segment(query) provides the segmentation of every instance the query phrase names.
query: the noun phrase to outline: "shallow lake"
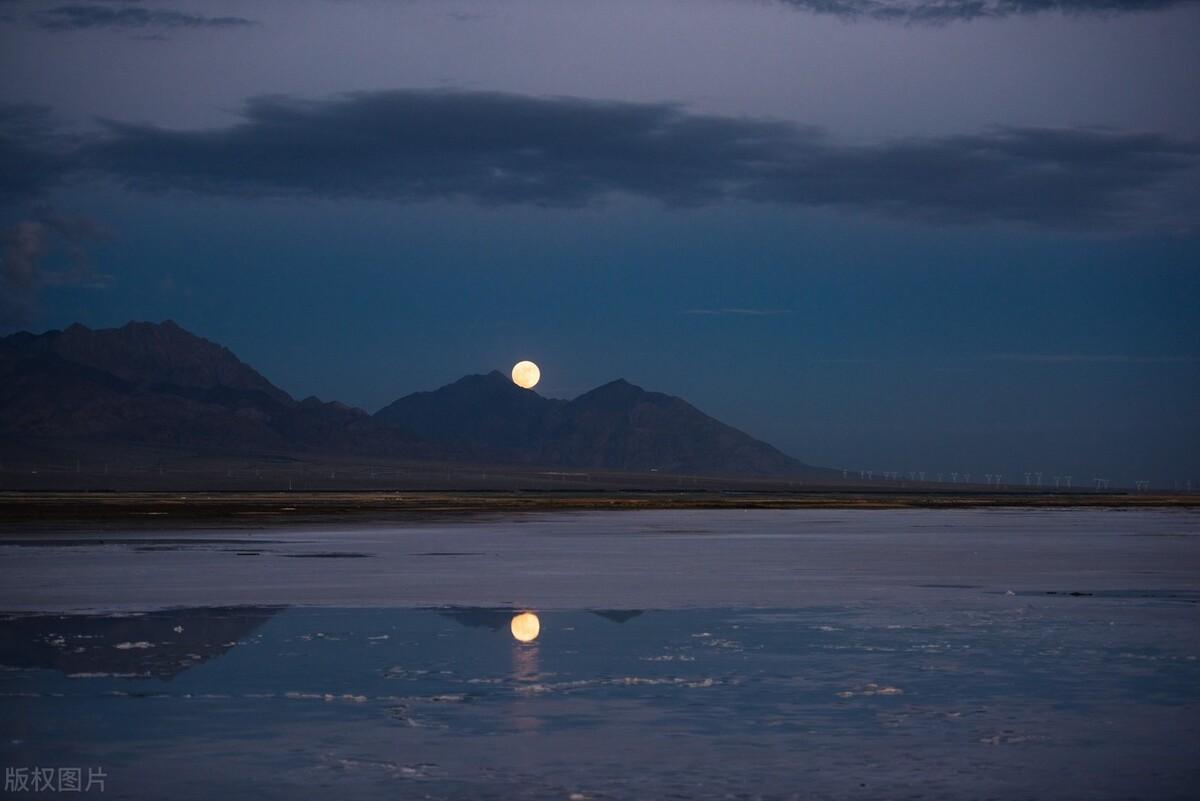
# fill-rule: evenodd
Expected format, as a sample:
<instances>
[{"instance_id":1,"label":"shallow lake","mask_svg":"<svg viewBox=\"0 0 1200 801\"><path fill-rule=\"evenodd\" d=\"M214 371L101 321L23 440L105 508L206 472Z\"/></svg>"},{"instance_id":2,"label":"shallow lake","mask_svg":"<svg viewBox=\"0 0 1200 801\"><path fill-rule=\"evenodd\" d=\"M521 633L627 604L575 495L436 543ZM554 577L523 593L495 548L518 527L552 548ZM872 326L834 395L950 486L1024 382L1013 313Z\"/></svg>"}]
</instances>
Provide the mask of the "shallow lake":
<instances>
[{"instance_id":1,"label":"shallow lake","mask_svg":"<svg viewBox=\"0 0 1200 801\"><path fill-rule=\"evenodd\" d=\"M6 534L0 542L0 760L11 797L34 797L34 769L46 798L78 767L84 796L112 798L904 798L1193 798L1200 775L1200 514L1150 511L938 511L681 512L560 514L339 528ZM536 613L541 629L532 643L515 639L511 619L524 610Z\"/></svg>"}]
</instances>

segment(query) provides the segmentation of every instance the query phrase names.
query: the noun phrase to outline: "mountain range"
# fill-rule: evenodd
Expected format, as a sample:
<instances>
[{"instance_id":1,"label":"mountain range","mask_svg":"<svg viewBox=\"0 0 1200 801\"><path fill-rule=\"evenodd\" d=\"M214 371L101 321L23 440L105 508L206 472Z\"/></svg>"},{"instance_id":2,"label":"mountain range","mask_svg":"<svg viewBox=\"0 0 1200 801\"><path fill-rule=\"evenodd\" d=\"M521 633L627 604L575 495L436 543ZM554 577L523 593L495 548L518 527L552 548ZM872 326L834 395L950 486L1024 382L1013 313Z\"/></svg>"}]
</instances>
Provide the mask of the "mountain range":
<instances>
[{"instance_id":1,"label":"mountain range","mask_svg":"<svg viewBox=\"0 0 1200 801\"><path fill-rule=\"evenodd\" d=\"M213 454L340 454L387 458L624 471L775 476L804 474L815 470L770 446L708 416L680 398L645 390L619 378L570 400L551 399L519 387L500 372L468 376L436 390L405 395L373 415L341 403L295 399L237 358L230 350L169 322L132 322L120 328L93 330L79 324L41 334L23 332L0 338L0 437L13 441L30 438L47 441L153 445Z\"/></svg>"}]
</instances>

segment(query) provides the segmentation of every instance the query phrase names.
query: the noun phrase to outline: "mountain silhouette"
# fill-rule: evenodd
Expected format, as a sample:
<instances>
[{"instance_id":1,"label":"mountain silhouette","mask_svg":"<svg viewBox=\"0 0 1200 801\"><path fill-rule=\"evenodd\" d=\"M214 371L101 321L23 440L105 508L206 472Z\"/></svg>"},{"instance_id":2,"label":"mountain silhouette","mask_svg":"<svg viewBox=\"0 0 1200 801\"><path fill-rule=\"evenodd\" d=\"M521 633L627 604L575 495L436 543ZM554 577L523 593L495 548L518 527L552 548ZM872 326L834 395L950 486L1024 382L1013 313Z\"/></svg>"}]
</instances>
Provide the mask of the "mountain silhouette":
<instances>
[{"instance_id":1,"label":"mountain silhouette","mask_svg":"<svg viewBox=\"0 0 1200 801\"><path fill-rule=\"evenodd\" d=\"M619 378L569 401L547 399L531 390L522 389L498 371L484 375L471 375L434 391L407 395L376 413L375 420L399 426L421 438L470 449L477 458L582 469L775 475L802 472L810 468L776 449L706 415L680 398L645 390Z\"/></svg>"},{"instance_id":2,"label":"mountain silhouette","mask_svg":"<svg viewBox=\"0 0 1200 801\"><path fill-rule=\"evenodd\" d=\"M23 332L0 339L0 432L59 440L83 440L183 447L234 453L273 451L340 451L361 449L370 444L380 451L412 445L413 437L394 427L380 428L364 411L311 398L297 402L225 348L186 331L170 320L161 324L134 322L117 329L92 330L80 325L36 335Z\"/></svg>"},{"instance_id":3,"label":"mountain silhouette","mask_svg":"<svg viewBox=\"0 0 1200 801\"><path fill-rule=\"evenodd\" d=\"M588 392L551 412L538 457L545 462L580 468L602 468L644 472L653 470L690 473L737 473L769 475L803 471L808 467L770 446L699 411L681 398L644 390L620 378Z\"/></svg>"},{"instance_id":4,"label":"mountain silhouette","mask_svg":"<svg viewBox=\"0 0 1200 801\"><path fill-rule=\"evenodd\" d=\"M413 393L397 400L376 413L373 419L387 424L399 426L421 438L450 444L492 457L515 456L526 452L530 442L538 438L551 411L566 402L547 399L532 391L519 387L497 370L485 375L469 375L433 391Z\"/></svg>"},{"instance_id":5,"label":"mountain silhouette","mask_svg":"<svg viewBox=\"0 0 1200 801\"><path fill-rule=\"evenodd\" d=\"M38 335L23 332L0 338L0 436L32 438L60 443L115 443L191 449L215 455L258 454L347 454L436 461L523 465L591 470L709 474L792 475L814 470L770 446L699 411L684 400L616 380L570 400L550 399L517 386L501 372L467 376L436 390L405 395L373 415L343 404L311 398L297 401L222 346L169 322L132 322L117 329L93 330L79 324Z\"/></svg>"}]
</instances>

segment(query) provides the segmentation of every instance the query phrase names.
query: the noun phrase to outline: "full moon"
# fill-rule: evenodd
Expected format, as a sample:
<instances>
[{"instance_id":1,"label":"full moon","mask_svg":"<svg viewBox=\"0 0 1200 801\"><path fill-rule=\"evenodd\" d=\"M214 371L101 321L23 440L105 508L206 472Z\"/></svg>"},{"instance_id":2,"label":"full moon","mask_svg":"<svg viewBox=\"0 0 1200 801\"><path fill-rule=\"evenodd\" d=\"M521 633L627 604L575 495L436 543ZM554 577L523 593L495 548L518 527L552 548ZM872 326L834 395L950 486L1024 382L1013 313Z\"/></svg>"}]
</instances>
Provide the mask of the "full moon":
<instances>
[{"instance_id":1,"label":"full moon","mask_svg":"<svg viewBox=\"0 0 1200 801\"><path fill-rule=\"evenodd\" d=\"M524 612L513 616L511 623L511 632L515 639L521 642L531 642L537 638L540 632L540 623L538 617L534 614L530 612Z\"/></svg>"},{"instance_id":2,"label":"full moon","mask_svg":"<svg viewBox=\"0 0 1200 801\"><path fill-rule=\"evenodd\" d=\"M536 364L530 361L519 361L512 369L512 379L514 383L523 388L530 389L534 387L540 380L540 370Z\"/></svg>"}]
</instances>

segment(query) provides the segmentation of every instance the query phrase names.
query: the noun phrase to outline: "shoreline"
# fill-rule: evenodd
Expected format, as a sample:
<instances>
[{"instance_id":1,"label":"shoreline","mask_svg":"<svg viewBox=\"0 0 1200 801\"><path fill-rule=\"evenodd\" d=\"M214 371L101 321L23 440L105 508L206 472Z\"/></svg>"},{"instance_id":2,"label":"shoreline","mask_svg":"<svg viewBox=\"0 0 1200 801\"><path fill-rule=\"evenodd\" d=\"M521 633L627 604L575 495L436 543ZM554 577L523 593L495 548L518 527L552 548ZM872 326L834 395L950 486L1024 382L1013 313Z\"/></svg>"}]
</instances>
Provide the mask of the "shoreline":
<instances>
[{"instance_id":1,"label":"shoreline","mask_svg":"<svg viewBox=\"0 0 1200 801\"><path fill-rule=\"evenodd\" d=\"M858 509L869 510L929 509L1076 508L1103 509L1200 509L1200 494L1137 493L969 492L872 492L817 490L802 492L548 492L376 491L338 492L0 492L0 535L15 529L70 529L80 527L253 527L340 522L376 523L423 518L574 511Z\"/></svg>"}]
</instances>

